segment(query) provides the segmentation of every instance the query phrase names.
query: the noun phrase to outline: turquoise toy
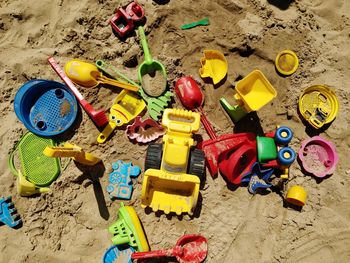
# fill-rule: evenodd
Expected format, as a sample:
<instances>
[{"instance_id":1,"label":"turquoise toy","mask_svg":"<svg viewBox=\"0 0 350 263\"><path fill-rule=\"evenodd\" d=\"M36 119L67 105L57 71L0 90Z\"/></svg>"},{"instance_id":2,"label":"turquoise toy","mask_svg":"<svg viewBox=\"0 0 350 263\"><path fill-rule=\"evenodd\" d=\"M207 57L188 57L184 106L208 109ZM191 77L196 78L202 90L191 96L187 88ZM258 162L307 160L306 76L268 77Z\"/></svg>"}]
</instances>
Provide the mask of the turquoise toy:
<instances>
[{"instance_id":1,"label":"turquoise toy","mask_svg":"<svg viewBox=\"0 0 350 263\"><path fill-rule=\"evenodd\" d=\"M118 161L112 164L113 172L109 174L109 183L110 183L107 187L107 191L111 199L121 199L130 200L133 191L133 187L131 177L136 177L142 172L139 166L135 166L131 163L125 163L119 159Z\"/></svg>"}]
</instances>

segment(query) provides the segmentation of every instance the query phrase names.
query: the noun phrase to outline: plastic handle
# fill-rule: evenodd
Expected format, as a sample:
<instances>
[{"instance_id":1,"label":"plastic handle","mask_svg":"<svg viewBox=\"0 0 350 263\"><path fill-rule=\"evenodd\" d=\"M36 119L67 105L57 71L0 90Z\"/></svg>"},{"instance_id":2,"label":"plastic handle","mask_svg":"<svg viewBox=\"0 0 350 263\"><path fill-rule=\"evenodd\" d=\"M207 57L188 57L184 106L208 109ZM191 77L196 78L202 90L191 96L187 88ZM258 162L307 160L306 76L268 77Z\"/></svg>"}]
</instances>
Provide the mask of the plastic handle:
<instances>
[{"instance_id":1,"label":"plastic handle","mask_svg":"<svg viewBox=\"0 0 350 263\"><path fill-rule=\"evenodd\" d=\"M200 105L199 110L200 114L201 112L201 121L205 128L205 129L209 135L211 139L216 139L217 137L217 136L213 128L208 120L204 114L202 107Z\"/></svg>"},{"instance_id":2,"label":"plastic handle","mask_svg":"<svg viewBox=\"0 0 350 263\"><path fill-rule=\"evenodd\" d=\"M57 63L53 57L49 57L48 60L49 63L56 72L66 84L74 94L79 101L85 100L84 99L82 95L78 90L73 83L64 72L60 66Z\"/></svg>"},{"instance_id":3,"label":"plastic handle","mask_svg":"<svg viewBox=\"0 0 350 263\"><path fill-rule=\"evenodd\" d=\"M97 142L100 143L104 143L108 138L117 126L118 125L114 122L116 121L110 121L104 129L99 135L97 139Z\"/></svg>"},{"instance_id":4,"label":"plastic handle","mask_svg":"<svg viewBox=\"0 0 350 263\"><path fill-rule=\"evenodd\" d=\"M118 77L121 78L127 82L131 84L140 88L140 85L130 79L121 73L114 67L107 63L102 60L97 60L96 63L97 68L114 78L117 79ZM113 75L112 75L110 71L114 72L113 73Z\"/></svg>"},{"instance_id":5,"label":"plastic handle","mask_svg":"<svg viewBox=\"0 0 350 263\"><path fill-rule=\"evenodd\" d=\"M145 61L147 64L152 63L152 59L150 51L148 45L144 30L142 26L139 26L138 29L139 35L141 42L141 44L143 48Z\"/></svg>"},{"instance_id":6,"label":"plastic handle","mask_svg":"<svg viewBox=\"0 0 350 263\"><path fill-rule=\"evenodd\" d=\"M161 250L145 252L134 252L131 257L133 259L138 259L155 258L160 257L173 256L173 249L168 249L170 250Z\"/></svg>"},{"instance_id":7,"label":"plastic handle","mask_svg":"<svg viewBox=\"0 0 350 263\"><path fill-rule=\"evenodd\" d=\"M102 82L103 83L110 85L115 86L132 91L133 91L137 92L139 88L137 86L122 82L116 80L110 79L104 76L100 76L99 78L98 76L98 80Z\"/></svg>"}]
</instances>

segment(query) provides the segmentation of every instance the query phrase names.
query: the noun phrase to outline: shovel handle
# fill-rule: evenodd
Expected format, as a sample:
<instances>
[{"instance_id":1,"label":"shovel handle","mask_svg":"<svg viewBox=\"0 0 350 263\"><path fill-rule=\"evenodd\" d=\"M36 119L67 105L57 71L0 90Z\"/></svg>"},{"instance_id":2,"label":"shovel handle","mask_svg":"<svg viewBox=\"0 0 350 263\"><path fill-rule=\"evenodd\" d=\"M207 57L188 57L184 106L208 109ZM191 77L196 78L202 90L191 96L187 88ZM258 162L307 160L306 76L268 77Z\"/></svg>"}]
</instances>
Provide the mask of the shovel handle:
<instances>
[{"instance_id":1,"label":"shovel handle","mask_svg":"<svg viewBox=\"0 0 350 263\"><path fill-rule=\"evenodd\" d=\"M112 133L117 126L115 122L114 121L110 121L104 129L99 135L97 139L97 142L100 143L104 143Z\"/></svg>"},{"instance_id":2,"label":"shovel handle","mask_svg":"<svg viewBox=\"0 0 350 263\"><path fill-rule=\"evenodd\" d=\"M169 250L164 249L166 250L160 250L145 252L134 252L131 256L132 259L143 259L152 258L165 257L169 257L173 256L173 249L167 249Z\"/></svg>"},{"instance_id":3,"label":"shovel handle","mask_svg":"<svg viewBox=\"0 0 350 263\"><path fill-rule=\"evenodd\" d=\"M123 82L122 82L115 80L107 78L103 76L99 77L97 79L103 83L110 85L115 86L128 90L132 91L137 92L139 88L137 86Z\"/></svg>"},{"instance_id":4,"label":"shovel handle","mask_svg":"<svg viewBox=\"0 0 350 263\"><path fill-rule=\"evenodd\" d=\"M201 121L204 126L204 127L211 139L216 139L217 137L216 133L213 128L209 121L206 117L202 108L203 107L199 107L199 111L201 115Z\"/></svg>"},{"instance_id":5,"label":"shovel handle","mask_svg":"<svg viewBox=\"0 0 350 263\"><path fill-rule=\"evenodd\" d=\"M141 42L142 47L144 52L144 57L145 61L147 64L152 62L152 59L150 51L148 45L144 30L142 26L139 26L138 29L139 35Z\"/></svg>"}]
</instances>

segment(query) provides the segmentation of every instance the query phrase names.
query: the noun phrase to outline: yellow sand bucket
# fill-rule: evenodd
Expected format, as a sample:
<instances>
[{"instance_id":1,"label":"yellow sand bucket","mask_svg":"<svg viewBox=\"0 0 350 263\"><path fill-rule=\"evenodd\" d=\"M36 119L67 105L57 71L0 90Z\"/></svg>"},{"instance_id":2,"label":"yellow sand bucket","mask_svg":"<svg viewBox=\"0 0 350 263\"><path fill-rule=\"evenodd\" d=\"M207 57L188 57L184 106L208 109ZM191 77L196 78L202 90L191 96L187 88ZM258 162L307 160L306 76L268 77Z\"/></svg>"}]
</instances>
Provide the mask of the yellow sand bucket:
<instances>
[{"instance_id":1,"label":"yellow sand bucket","mask_svg":"<svg viewBox=\"0 0 350 263\"><path fill-rule=\"evenodd\" d=\"M204 50L204 57L200 58L201 68L199 69L199 73L202 78L204 78L208 77L212 78L214 84L220 83L219 82L223 79L224 79L227 73L228 69L228 64L226 59L222 53L216 50Z\"/></svg>"},{"instance_id":2,"label":"yellow sand bucket","mask_svg":"<svg viewBox=\"0 0 350 263\"><path fill-rule=\"evenodd\" d=\"M331 90L328 86L324 85L313 85L303 90L299 98L299 111L303 118L311 124L313 128L319 129L325 124L332 122L336 117L339 110L339 103L337 98L333 90Z\"/></svg>"},{"instance_id":3,"label":"yellow sand bucket","mask_svg":"<svg viewBox=\"0 0 350 263\"><path fill-rule=\"evenodd\" d=\"M298 206L304 206L306 202L307 194L304 188L300 186L296 185L294 185L288 189L286 197L286 201L291 204Z\"/></svg>"},{"instance_id":4,"label":"yellow sand bucket","mask_svg":"<svg viewBox=\"0 0 350 263\"><path fill-rule=\"evenodd\" d=\"M244 78L237 83L235 88L237 93L234 96L240 106L243 106L247 112L256 111L265 105L277 96L277 92L272 85L260 70L255 70L249 74Z\"/></svg>"}]
</instances>

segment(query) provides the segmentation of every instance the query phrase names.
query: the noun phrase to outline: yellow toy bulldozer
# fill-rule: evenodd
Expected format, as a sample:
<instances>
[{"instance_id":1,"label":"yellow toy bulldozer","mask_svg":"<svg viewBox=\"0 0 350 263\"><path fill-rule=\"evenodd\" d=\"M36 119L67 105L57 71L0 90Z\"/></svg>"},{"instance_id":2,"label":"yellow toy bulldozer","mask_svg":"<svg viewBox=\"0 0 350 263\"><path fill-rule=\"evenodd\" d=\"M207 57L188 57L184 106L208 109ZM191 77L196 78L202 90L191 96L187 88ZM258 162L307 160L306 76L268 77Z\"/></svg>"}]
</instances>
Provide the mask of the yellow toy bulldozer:
<instances>
[{"instance_id":1,"label":"yellow toy bulldozer","mask_svg":"<svg viewBox=\"0 0 350 263\"><path fill-rule=\"evenodd\" d=\"M198 149L194 148L195 142L192 137L193 133L198 131L200 127L200 114L198 113L181 109L166 109L163 114L162 125L167 131L163 138L163 143L159 144L150 144L147 150L145 165L145 171L142 188L142 197L141 204L142 208L151 207L154 212L161 210L166 214L174 212L178 215L185 213L192 215L196 206L198 197L201 179L203 180L205 176L205 159L204 152Z\"/></svg>"}]
</instances>

